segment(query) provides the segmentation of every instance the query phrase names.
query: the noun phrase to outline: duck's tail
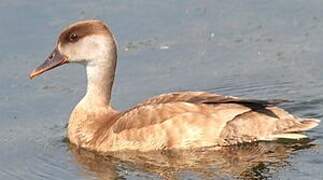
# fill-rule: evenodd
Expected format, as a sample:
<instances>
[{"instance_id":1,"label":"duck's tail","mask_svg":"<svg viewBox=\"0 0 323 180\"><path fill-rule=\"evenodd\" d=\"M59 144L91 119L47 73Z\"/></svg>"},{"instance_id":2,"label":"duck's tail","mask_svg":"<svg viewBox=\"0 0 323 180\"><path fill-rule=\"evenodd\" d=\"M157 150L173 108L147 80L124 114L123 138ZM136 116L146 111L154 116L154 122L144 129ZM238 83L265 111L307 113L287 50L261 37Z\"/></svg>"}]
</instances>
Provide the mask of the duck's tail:
<instances>
[{"instance_id":1,"label":"duck's tail","mask_svg":"<svg viewBox=\"0 0 323 180\"><path fill-rule=\"evenodd\" d=\"M305 119L301 121L293 126L288 128L289 129L284 130L284 132L279 134L275 134L270 137L273 139L300 139L307 138L307 136L300 133L309 130L319 125L320 121L321 120L315 119Z\"/></svg>"}]
</instances>

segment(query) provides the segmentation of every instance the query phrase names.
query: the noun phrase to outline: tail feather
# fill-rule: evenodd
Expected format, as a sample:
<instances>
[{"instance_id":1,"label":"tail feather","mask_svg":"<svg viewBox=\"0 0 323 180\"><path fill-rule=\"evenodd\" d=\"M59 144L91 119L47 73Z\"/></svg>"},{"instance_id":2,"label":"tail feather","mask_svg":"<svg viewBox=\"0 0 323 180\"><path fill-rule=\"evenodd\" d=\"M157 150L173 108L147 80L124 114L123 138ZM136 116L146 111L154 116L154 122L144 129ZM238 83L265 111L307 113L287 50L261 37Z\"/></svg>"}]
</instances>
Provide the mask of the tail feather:
<instances>
[{"instance_id":1,"label":"tail feather","mask_svg":"<svg viewBox=\"0 0 323 180\"><path fill-rule=\"evenodd\" d=\"M303 134L300 133L303 132L313 128L319 125L320 121L321 120L315 119L305 119L303 120L289 128L284 130L284 132L277 134L275 134L271 135L269 139L271 140L284 139L293 139L297 140L307 138L307 136Z\"/></svg>"},{"instance_id":2,"label":"tail feather","mask_svg":"<svg viewBox=\"0 0 323 180\"><path fill-rule=\"evenodd\" d=\"M305 119L301 121L299 121L301 122L294 125L294 126L290 127L284 131L287 133L298 132L303 132L311 129L319 125L320 121L321 120L315 119Z\"/></svg>"},{"instance_id":3,"label":"tail feather","mask_svg":"<svg viewBox=\"0 0 323 180\"><path fill-rule=\"evenodd\" d=\"M305 135L300 133L306 131L315 127L319 125L320 121L321 120L315 119L305 119L301 121L299 121L292 126L289 127L285 129L279 133L270 135L270 136L263 139L261 140L270 141L280 139L292 139L297 140L307 138L309 138Z\"/></svg>"}]
</instances>

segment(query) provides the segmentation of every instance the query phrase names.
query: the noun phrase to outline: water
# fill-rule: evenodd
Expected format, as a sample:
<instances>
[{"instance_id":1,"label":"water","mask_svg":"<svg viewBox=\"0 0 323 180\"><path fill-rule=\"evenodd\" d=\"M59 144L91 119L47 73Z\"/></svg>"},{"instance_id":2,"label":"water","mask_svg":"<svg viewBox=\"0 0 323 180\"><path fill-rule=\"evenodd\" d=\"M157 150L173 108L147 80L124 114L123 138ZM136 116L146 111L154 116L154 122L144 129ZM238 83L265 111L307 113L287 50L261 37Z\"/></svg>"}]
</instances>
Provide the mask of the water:
<instances>
[{"instance_id":1,"label":"water","mask_svg":"<svg viewBox=\"0 0 323 180\"><path fill-rule=\"evenodd\" d=\"M260 1L256 0L236 1L207 0L199 1L91 1L44 1L2 0L0 4L0 75L1 79L0 104L0 179L117 179L121 178L138 179L177 179L252 179L323 179L323 149L321 145L323 141L322 125L307 133L311 140L306 142L289 142L259 143L229 148L221 152L201 150L192 152L182 151L148 153L144 154L128 153L116 153L103 157L89 152L77 151L64 141L66 123L70 112L84 93L84 73L81 66L67 65L51 71L33 81L28 80L28 75L33 68L40 64L54 47L57 35L64 26L78 20L86 18L98 18L108 22L116 36L119 46L119 61L113 95L113 105L122 110L151 96L166 92L182 90L205 90L222 94L265 99L280 98L294 100L281 106L296 115L322 119L323 115L323 75L322 67L323 47L323 14L321 1L296 1L292 0L278 1Z\"/></svg>"}]
</instances>

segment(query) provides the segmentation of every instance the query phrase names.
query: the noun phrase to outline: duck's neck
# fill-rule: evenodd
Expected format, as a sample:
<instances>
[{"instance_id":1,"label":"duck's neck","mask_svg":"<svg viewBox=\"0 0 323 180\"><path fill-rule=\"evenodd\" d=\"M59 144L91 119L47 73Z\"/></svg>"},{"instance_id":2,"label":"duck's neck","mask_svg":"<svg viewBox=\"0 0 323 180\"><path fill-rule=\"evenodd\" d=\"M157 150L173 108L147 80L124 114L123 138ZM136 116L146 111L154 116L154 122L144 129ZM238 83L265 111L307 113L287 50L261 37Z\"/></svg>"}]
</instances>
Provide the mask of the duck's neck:
<instances>
[{"instance_id":1,"label":"duck's neck","mask_svg":"<svg viewBox=\"0 0 323 180\"><path fill-rule=\"evenodd\" d=\"M116 64L117 55L115 49L111 49L104 55L103 55L94 61L86 64L87 82L87 89L86 94L82 100L83 103L88 105L92 108L102 107L106 107L111 108L111 93L114 79Z\"/></svg>"}]
</instances>

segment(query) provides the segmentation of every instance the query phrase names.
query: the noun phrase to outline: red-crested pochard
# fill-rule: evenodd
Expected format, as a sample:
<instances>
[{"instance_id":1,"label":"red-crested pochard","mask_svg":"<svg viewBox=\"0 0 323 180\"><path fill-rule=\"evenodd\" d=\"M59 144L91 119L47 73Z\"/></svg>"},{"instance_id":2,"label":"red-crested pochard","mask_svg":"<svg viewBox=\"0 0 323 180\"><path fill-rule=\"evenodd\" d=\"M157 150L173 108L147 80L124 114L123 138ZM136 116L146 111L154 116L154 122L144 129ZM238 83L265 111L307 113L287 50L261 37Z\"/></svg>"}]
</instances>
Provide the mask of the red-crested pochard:
<instances>
[{"instance_id":1,"label":"red-crested pochard","mask_svg":"<svg viewBox=\"0 0 323 180\"><path fill-rule=\"evenodd\" d=\"M275 140L279 138L298 139L307 137L302 132L310 129L318 125L320 121L315 119L303 119L292 115L280 108L275 106L283 101L275 100L263 101L265 100L244 99L205 92L174 92L150 98L124 112L119 112L111 106L111 91L115 74L117 55L116 41L111 31L104 22L97 20L87 20L77 22L69 26L60 34L55 48L46 61L30 74L31 78L40 75L44 72L66 63L77 63L85 66L87 75L87 92L71 113L68 125L67 136L70 142L78 147L100 152L131 150L146 151L156 150L185 149L204 147L213 147L217 148L246 142Z\"/></svg>"}]
</instances>

